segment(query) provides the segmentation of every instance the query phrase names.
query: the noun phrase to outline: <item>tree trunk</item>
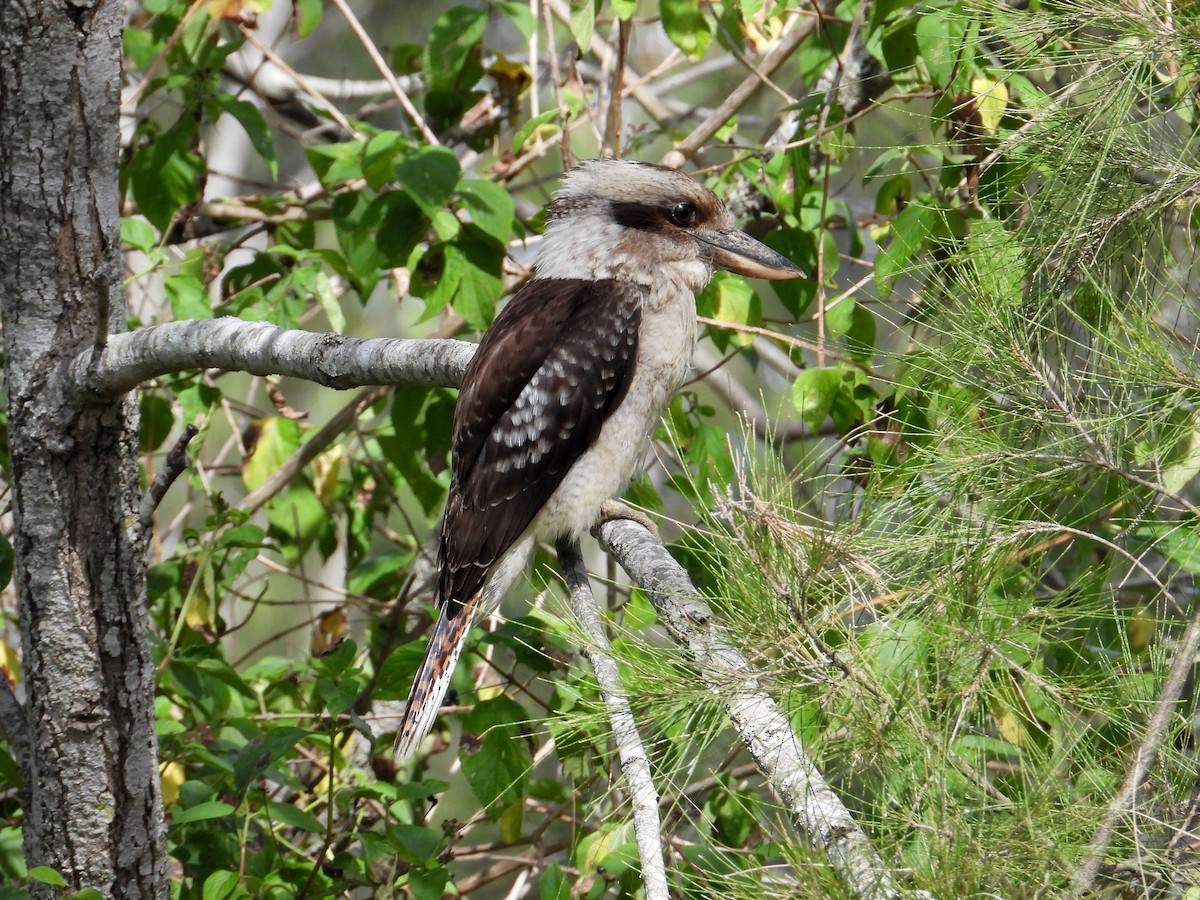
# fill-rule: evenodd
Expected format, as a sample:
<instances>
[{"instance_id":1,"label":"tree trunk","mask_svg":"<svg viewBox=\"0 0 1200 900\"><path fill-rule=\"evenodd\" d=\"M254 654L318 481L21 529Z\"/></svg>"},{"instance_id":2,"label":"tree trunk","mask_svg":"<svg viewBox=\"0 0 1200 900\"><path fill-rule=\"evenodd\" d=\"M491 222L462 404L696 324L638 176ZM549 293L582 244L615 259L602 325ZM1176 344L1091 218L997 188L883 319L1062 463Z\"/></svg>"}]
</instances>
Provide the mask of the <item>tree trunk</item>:
<instances>
[{"instance_id":1,"label":"tree trunk","mask_svg":"<svg viewBox=\"0 0 1200 900\"><path fill-rule=\"evenodd\" d=\"M144 566L137 528L138 488L136 409L131 397L93 406L72 405L49 386L58 365L126 326L118 236L118 117L123 5L116 0L3 3L0 33L0 292L12 478L16 586L20 604L29 752L21 764L26 776L25 848L28 864L57 868L71 889L92 888L107 897L166 897L167 889L164 825L159 790L153 709L154 669L148 642Z\"/></svg>"}]
</instances>

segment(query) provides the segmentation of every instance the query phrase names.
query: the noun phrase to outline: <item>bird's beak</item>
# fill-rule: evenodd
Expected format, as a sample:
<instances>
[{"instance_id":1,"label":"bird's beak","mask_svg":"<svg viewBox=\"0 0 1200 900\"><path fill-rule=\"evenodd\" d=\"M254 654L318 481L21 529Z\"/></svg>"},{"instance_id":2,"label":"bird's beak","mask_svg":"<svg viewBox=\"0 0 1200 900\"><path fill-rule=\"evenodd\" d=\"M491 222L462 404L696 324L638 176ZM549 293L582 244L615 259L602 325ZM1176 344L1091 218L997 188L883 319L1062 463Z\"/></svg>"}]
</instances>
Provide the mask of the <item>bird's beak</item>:
<instances>
[{"instance_id":1,"label":"bird's beak","mask_svg":"<svg viewBox=\"0 0 1200 900\"><path fill-rule=\"evenodd\" d=\"M698 229L688 232L699 243L701 256L709 260L716 267L750 277L771 280L783 280L805 277L804 271L790 260L740 230L719 231Z\"/></svg>"}]
</instances>

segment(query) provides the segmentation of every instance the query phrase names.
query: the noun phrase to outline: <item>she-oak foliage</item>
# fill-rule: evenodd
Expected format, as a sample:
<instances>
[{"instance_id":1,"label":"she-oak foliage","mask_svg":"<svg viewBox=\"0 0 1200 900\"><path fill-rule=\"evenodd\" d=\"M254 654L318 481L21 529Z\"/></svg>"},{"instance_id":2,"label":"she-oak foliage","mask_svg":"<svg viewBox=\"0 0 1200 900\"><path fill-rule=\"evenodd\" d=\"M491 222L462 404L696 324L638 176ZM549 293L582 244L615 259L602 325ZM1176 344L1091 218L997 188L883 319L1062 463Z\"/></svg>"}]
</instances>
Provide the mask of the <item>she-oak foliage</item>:
<instances>
[{"instance_id":1,"label":"she-oak foliage","mask_svg":"<svg viewBox=\"0 0 1200 900\"><path fill-rule=\"evenodd\" d=\"M773 288L719 275L698 302L708 325L695 382L674 404L650 473L629 496L681 522L665 534L830 781L895 872L936 897L997 896L1190 896L1200 803L1195 765L1196 689L1172 677L1195 651L1195 574L1200 571L1198 306L1194 270L1200 183L1196 136L1200 10L1184 3L857 2L823 3L824 19L704 148L701 175L771 244L814 274ZM641 885L623 788L613 779L604 709L546 565L494 629L479 631L429 750L398 772L383 741L424 649L429 536L445 499L453 391L410 387L342 397L214 369L159 377L140 392L142 466L148 484L185 425L198 426L190 468L159 509L149 572L157 725L174 897L501 896L521 879L538 898L634 896ZM490 2L378 8L368 28L424 126L419 128L388 85L354 94L376 72L337 6L302 0L285 9L156 0L132 11L126 27L121 222L132 325L221 316L365 336L478 335L522 275L564 144L592 156L608 129L613 58L629 32L621 154L657 160L723 102L747 70L812 4L763 0L561 3ZM674 885L684 897L842 896L846 888L790 825L700 679L662 632L643 592L609 587L613 645L656 775ZM51 866L25 872L19 768L4 754L0 871L11 891L63 879ZM311 441L321 442L293 478L276 478ZM263 60L265 40L303 76ZM681 79L688 65L724 59L707 74ZM10 579L12 550L4 542L0 578Z\"/></svg>"}]
</instances>

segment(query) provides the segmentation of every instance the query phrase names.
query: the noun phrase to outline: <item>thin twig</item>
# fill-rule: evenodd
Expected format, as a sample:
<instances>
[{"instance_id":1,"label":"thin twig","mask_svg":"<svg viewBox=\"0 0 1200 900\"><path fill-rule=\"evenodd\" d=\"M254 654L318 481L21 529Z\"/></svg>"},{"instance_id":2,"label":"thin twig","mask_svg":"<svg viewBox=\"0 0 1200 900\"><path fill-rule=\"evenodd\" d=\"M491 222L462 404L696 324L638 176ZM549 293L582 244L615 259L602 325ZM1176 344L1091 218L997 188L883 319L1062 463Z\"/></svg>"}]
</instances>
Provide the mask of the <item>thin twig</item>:
<instances>
[{"instance_id":1,"label":"thin twig","mask_svg":"<svg viewBox=\"0 0 1200 900\"><path fill-rule=\"evenodd\" d=\"M1181 640L1141 742L1123 784L1110 803L1104 819L1095 833L1084 858L1071 879L1072 896L1083 896L1090 893L1107 849L1113 838L1121 819L1128 815L1137 816L1135 806L1136 796L1143 782L1157 761L1159 749L1168 732L1171 719L1178 711L1178 702L1184 690L1200 644L1200 603L1196 603L1192 616Z\"/></svg>"},{"instance_id":2,"label":"thin twig","mask_svg":"<svg viewBox=\"0 0 1200 900\"><path fill-rule=\"evenodd\" d=\"M773 44L753 71L710 115L685 138L663 157L662 164L678 169L705 145L763 86L770 76L799 46L802 41L816 30L822 17L837 4L831 0L819 0L813 14L795 17L785 27L777 42Z\"/></svg>"},{"instance_id":3,"label":"thin twig","mask_svg":"<svg viewBox=\"0 0 1200 900\"><path fill-rule=\"evenodd\" d=\"M188 424L166 457L163 466L156 474L151 484L142 498L139 510L140 542L146 542L153 526L153 517L155 511L176 479L188 466L187 447L190 442L198 433L198 429L192 424Z\"/></svg>"},{"instance_id":4,"label":"thin twig","mask_svg":"<svg viewBox=\"0 0 1200 900\"><path fill-rule=\"evenodd\" d=\"M635 71L627 67L622 77L629 83L636 86L631 92L633 97L657 125L664 126L674 118L670 110L661 100L655 92L640 86L641 76ZM590 52L600 63L602 67L609 64L615 52L599 35L593 35ZM563 0L546 0L545 8L551 10L554 16L565 24L569 24L571 13L570 6Z\"/></svg>"},{"instance_id":5,"label":"thin twig","mask_svg":"<svg viewBox=\"0 0 1200 900\"><path fill-rule=\"evenodd\" d=\"M363 136L336 106L318 91L309 85L305 78L294 70L250 29L242 25L239 30L249 43L253 45L267 60L292 79L298 88L306 95L348 134L356 138Z\"/></svg>"},{"instance_id":6,"label":"thin twig","mask_svg":"<svg viewBox=\"0 0 1200 900\"><path fill-rule=\"evenodd\" d=\"M623 95L623 79L626 66L625 62L631 33L631 23L624 19L619 22L618 48L617 57L613 69L604 139L602 144L601 155L616 158L621 156L622 109Z\"/></svg>"},{"instance_id":7,"label":"thin twig","mask_svg":"<svg viewBox=\"0 0 1200 900\"><path fill-rule=\"evenodd\" d=\"M392 92L409 118L420 132L425 141L431 145L439 145L440 141L426 123L400 84L391 68L383 57L375 44L344 0L332 0L333 4L338 8L381 74L391 87Z\"/></svg>"},{"instance_id":8,"label":"thin twig","mask_svg":"<svg viewBox=\"0 0 1200 900\"><path fill-rule=\"evenodd\" d=\"M629 788L635 837L641 862L642 878L647 900L669 900L670 895L663 855L657 793L653 783L648 757L622 685L619 673L589 581L577 540L560 542L557 547L559 562L570 590L570 607L587 640L582 649L594 672L609 716L622 770Z\"/></svg>"}]
</instances>

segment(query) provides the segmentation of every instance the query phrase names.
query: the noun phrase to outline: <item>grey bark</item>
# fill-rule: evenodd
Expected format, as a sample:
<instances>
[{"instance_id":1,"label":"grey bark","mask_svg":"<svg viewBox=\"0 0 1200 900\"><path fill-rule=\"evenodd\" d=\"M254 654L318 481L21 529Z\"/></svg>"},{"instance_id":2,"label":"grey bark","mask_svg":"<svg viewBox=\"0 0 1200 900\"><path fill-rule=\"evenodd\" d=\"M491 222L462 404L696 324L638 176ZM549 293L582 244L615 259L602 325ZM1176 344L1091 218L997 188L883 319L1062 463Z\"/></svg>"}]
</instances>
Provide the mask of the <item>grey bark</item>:
<instances>
[{"instance_id":1,"label":"grey bark","mask_svg":"<svg viewBox=\"0 0 1200 900\"><path fill-rule=\"evenodd\" d=\"M659 799L653 780L649 759L621 681L618 667L607 636L606 627L591 589L586 567L577 541L560 541L556 549L569 591L569 606L587 641L582 650L592 667L608 714L621 766L629 791L635 835L641 864L641 872L646 900L669 900L670 896L658 810Z\"/></svg>"},{"instance_id":2,"label":"grey bark","mask_svg":"<svg viewBox=\"0 0 1200 900\"><path fill-rule=\"evenodd\" d=\"M190 320L143 328L111 337L101 352L81 351L62 366L57 377L58 389L82 399L104 399L130 390L153 377L188 369L215 368L243 371L253 374L294 376L337 389L374 385L435 386L457 384L476 346L464 341L433 339L366 339L280 328L264 322L252 323L231 317L206 320Z\"/></svg>"},{"instance_id":3,"label":"grey bark","mask_svg":"<svg viewBox=\"0 0 1200 900\"><path fill-rule=\"evenodd\" d=\"M130 397L89 405L70 404L49 386L53 371L125 320L118 238L117 133L123 4L114 0L62 0L3 4L0 22L0 168L0 294L13 491L15 572L22 631L28 740L24 841L28 864L56 868L73 891L87 887L111 898L167 897L166 851L153 724L154 671L148 642L144 570L136 533L138 502L136 407ZM34 885L33 896L52 897L55 889Z\"/></svg>"}]
</instances>

